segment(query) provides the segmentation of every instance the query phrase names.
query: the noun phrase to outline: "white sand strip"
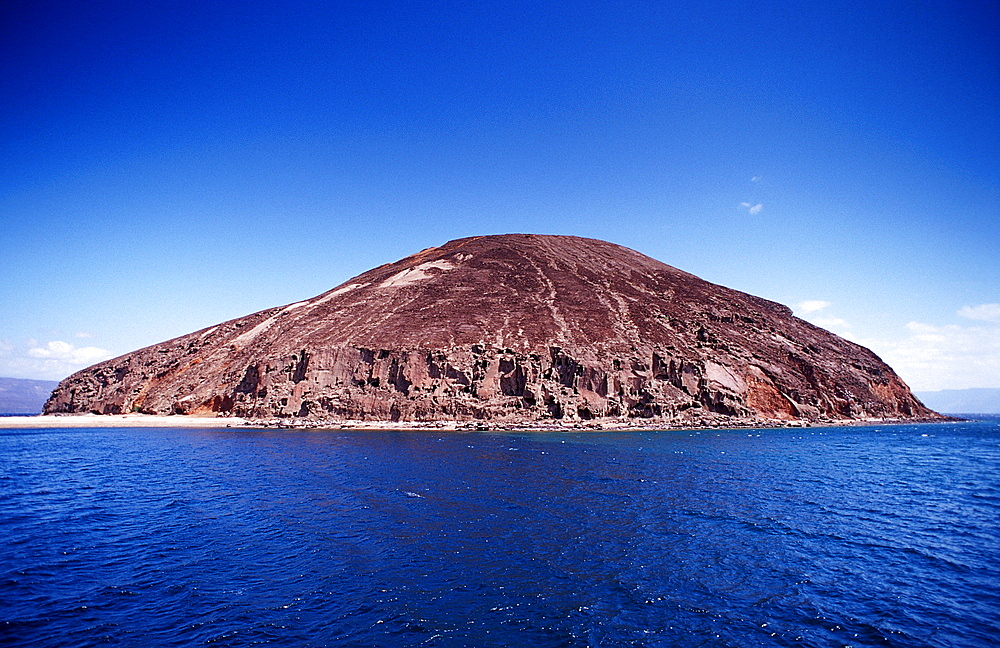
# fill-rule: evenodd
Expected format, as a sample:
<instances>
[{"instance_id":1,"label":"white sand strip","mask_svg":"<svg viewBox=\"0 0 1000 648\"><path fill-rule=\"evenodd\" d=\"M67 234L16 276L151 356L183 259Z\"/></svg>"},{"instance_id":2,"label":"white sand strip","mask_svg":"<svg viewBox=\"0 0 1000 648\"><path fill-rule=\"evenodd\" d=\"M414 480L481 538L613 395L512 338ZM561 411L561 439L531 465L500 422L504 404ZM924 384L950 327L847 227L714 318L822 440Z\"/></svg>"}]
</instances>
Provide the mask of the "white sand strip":
<instances>
[{"instance_id":1,"label":"white sand strip","mask_svg":"<svg viewBox=\"0 0 1000 648\"><path fill-rule=\"evenodd\" d=\"M80 414L78 415L49 415L0 417L0 428L64 428L157 427L180 427L219 428L241 426L246 421L241 418L203 417L193 416L160 416L136 414L113 415Z\"/></svg>"}]
</instances>

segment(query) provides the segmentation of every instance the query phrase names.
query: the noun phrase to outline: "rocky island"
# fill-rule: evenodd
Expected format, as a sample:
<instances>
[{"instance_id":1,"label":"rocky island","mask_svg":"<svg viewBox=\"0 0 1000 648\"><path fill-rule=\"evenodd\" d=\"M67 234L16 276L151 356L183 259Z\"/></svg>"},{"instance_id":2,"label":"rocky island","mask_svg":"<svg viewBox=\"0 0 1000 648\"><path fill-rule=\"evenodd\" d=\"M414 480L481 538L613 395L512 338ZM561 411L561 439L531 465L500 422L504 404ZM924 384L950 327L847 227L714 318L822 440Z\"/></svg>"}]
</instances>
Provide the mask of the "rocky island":
<instances>
[{"instance_id":1,"label":"rocky island","mask_svg":"<svg viewBox=\"0 0 1000 648\"><path fill-rule=\"evenodd\" d=\"M398 422L473 421L530 426L558 420L658 425L771 425L784 423L944 418L923 406L894 371L869 350L797 318L787 306L716 285L624 247L597 240L566 236L513 234L460 239L372 269L317 297L245 316L94 365L63 380L45 405L45 413L144 414L240 417L251 420L286 420L322 425L348 420Z\"/></svg>"}]
</instances>

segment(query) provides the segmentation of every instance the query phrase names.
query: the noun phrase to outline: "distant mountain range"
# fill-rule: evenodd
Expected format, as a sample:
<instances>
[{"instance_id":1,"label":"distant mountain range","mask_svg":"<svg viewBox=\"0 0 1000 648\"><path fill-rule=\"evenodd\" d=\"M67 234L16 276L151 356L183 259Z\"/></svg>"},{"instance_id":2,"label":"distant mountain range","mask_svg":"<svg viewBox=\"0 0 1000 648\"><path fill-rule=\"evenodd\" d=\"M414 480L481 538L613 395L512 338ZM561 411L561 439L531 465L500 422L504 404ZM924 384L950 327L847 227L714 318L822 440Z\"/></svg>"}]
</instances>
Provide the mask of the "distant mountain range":
<instances>
[{"instance_id":1,"label":"distant mountain range","mask_svg":"<svg viewBox=\"0 0 1000 648\"><path fill-rule=\"evenodd\" d=\"M45 402L51 393L59 383L55 381L35 380L0 377L0 414L39 414Z\"/></svg>"},{"instance_id":2,"label":"distant mountain range","mask_svg":"<svg viewBox=\"0 0 1000 648\"><path fill-rule=\"evenodd\" d=\"M916 396L928 407L938 412L954 414L1000 414L1000 388L972 388L968 389L932 391L924 392L915 392Z\"/></svg>"}]
</instances>

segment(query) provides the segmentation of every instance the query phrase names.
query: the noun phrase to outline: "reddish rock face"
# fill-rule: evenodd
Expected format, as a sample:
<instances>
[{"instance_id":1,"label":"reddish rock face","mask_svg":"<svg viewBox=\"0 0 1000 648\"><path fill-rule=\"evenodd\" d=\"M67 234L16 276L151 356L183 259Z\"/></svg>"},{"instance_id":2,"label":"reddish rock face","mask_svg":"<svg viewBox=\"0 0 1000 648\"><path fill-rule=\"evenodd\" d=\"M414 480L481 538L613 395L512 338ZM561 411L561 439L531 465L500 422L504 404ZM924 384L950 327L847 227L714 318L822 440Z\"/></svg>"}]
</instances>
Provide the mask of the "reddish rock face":
<instances>
[{"instance_id":1,"label":"reddish rock face","mask_svg":"<svg viewBox=\"0 0 1000 648\"><path fill-rule=\"evenodd\" d=\"M95 365L63 380L46 405L45 412L221 414L254 418L299 417L310 420L360 419L393 421L480 420L525 423L549 419L644 419L663 423L704 422L752 423L799 419L934 418L893 371L870 351L797 318L785 306L710 283L616 244L574 237L511 234L460 239L367 272L318 297L243 317Z\"/></svg>"}]
</instances>

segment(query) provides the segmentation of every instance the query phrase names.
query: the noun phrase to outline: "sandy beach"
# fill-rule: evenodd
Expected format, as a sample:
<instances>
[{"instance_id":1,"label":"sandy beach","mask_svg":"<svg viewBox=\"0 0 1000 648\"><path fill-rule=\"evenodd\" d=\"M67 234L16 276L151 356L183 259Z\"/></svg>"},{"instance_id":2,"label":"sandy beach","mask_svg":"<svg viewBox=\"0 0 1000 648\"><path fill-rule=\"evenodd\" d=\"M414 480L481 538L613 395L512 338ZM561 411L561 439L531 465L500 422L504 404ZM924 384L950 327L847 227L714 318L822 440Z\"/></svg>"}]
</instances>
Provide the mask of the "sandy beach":
<instances>
[{"instance_id":1,"label":"sandy beach","mask_svg":"<svg viewBox=\"0 0 1000 648\"><path fill-rule=\"evenodd\" d=\"M423 429L446 430L503 429L511 426L492 425L488 427L481 423L465 421L417 422L362 421L356 420L334 421L307 421L279 419L253 420L235 417L205 417L185 415L164 416L137 414L113 415L85 414L63 414L57 415L17 416L0 417L0 429L27 428L122 428L146 427L211 428L243 427L249 428L306 429L411 430ZM568 422L560 422L528 426L518 426L524 429L559 429L582 427Z\"/></svg>"},{"instance_id":2,"label":"sandy beach","mask_svg":"<svg viewBox=\"0 0 1000 648\"><path fill-rule=\"evenodd\" d=\"M124 428L139 427L176 427L219 428L241 426L246 423L245 419L234 418L180 416L159 416L136 414L114 415L81 414L77 415L49 415L0 417L0 428L105 428L120 427Z\"/></svg>"},{"instance_id":3,"label":"sandy beach","mask_svg":"<svg viewBox=\"0 0 1000 648\"><path fill-rule=\"evenodd\" d=\"M467 428L474 429L478 424L467 422L398 422L374 421L338 421L308 422L282 419L252 420L236 417L209 417L185 415L164 416L137 414L113 415L87 414L62 414L58 415L12 416L0 417L0 429L31 428L125 428L148 427L199 428L227 428L231 427L297 429L340 429L401 430L430 429L451 430Z\"/></svg>"}]
</instances>

